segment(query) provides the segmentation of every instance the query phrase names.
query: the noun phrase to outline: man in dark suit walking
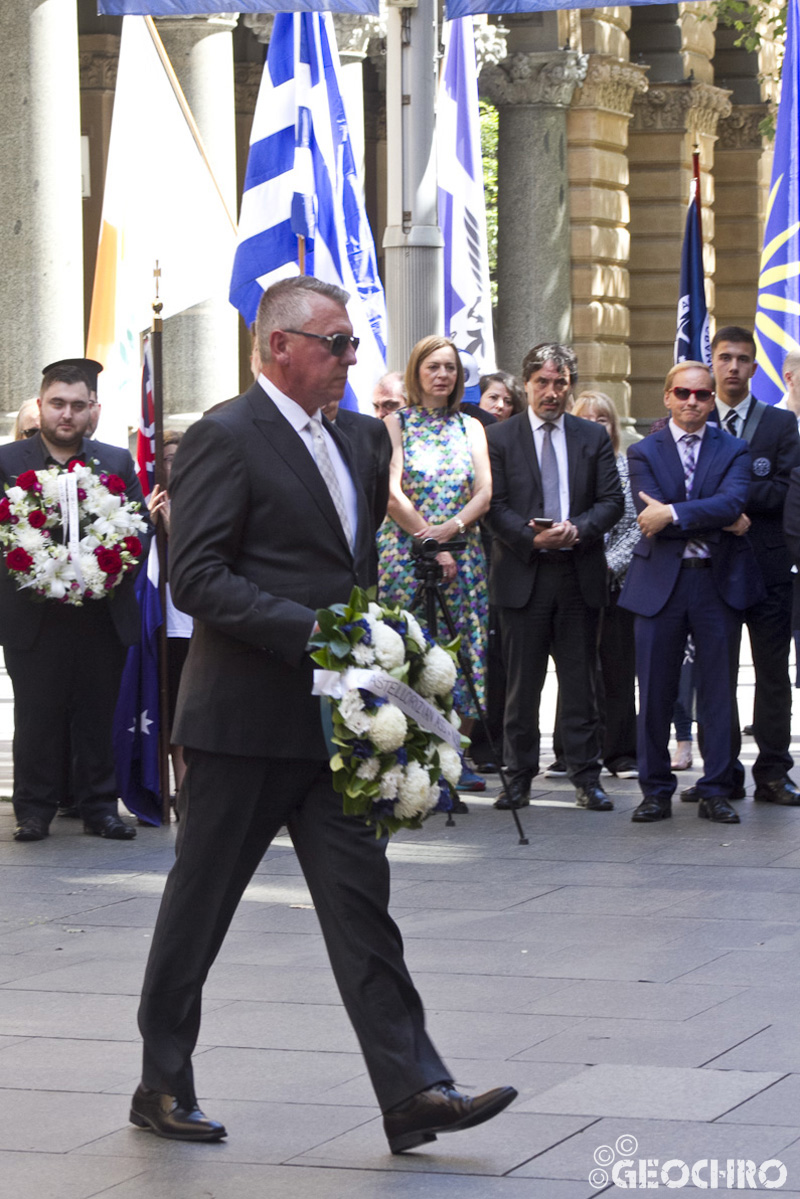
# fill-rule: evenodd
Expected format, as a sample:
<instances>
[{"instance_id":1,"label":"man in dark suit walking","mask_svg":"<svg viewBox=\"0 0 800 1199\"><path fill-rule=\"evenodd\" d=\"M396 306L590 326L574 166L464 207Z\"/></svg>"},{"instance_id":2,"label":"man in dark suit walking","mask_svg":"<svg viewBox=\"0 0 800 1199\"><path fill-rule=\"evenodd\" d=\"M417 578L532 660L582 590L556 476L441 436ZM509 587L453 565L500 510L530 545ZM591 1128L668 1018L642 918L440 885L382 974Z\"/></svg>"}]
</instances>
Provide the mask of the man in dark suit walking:
<instances>
[{"instance_id":1,"label":"man in dark suit walking","mask_svg":"<svg viewBox=\"0 0 800 1199\"><path fill-rule=\"evenodd\" d=\"M108 599L88 600L81 606L64 605L53 599L42 601L17 587L3 564L0 570L0 637L15 697L14 775L15 841L26 842L44 840L57 809L73 796L87 833L115 840L132 840L137 831L119 819L112 746L112 720L127 648L138 640L140 620L131 576L123 580ZM127 500L142 502L142 492L128 451L88 439L94 415L90 380L78 366L56 364L44 374L39 397L40 431L29 438L0 447L0 483L11 486L23 472L55 466L66 470L73 461L98 463L101 469L124 480Z\"/></svg>"},{"instance_id":2,"label":"man in dark suit walking","mask_svg":"<svg viewBox=\"0 0 800 1199\"><path fill-rule=\"evenodd\" d=\"M599 811L614 807L599 782L601 764L595 689L598 617L609 596L603 537L623 513L623 496L610 440L603 426L571 417L565 410L576 376L576 359L571 349L554 343L537 346L527 354L522 367L529 409L486 430L492 469L493 502L485 520L493 537L490 589L491 602L498 608L507 682L504 728L504 760L509 773L508 794L496 802L496 808L529 804L531 779L539 770L539 705L550 653L555 660L559 683L564 755L578 806Z\"/></svg>"},{"instance_id":3,"label":"man in dark suit walking","mask_svg":"<svg viewBox=\"0 0 800 1199\"><path fill-rule=\"evenodd\" d=\"M341 397L356 348L342 290L306 276L278 282L263 295L256 324L263 372L248 392L190 428L179 447L171 482L171 582L175 604L195 617L195 632L181 681L174 739L185 747L187 772L180 796L181 815L176 861L167 881L145 976L138 1022L144 1039L143 1078L131 1104L131 1122L171 1139L212 1142L226 1135L225 1128L199 1111L190 1062L199 1031L202 987L246 886L279 828L286 824L310 890L340 992L362 1048L393 1153L435 1140L437 1133L470 1127L497 1114L517 1095L510 1087L472 1098L458 1093L425 1031L423 1007L404 963L400 934L388 913L389 880L384 841L358 819L343 816L341 798L334 793L307 645L315 627L315 611L347 599L354 584L365 584L372 539L370 514L345 440L321 417L320 407Z\"/></svg>"},{"instance_id":4,"label":"man in dark suit walking","mask_svg":"<svg viewBox=\"0 0 800 1199\"><path fill-rule=\"evenodd\" d=\"M713 378L703 363L686 361L673 367L666 377L664 402L672 417L666 427L628 448L631 489L643 535L635 550L618 603L636 613L635 632L640 704L637 728L638 770L643 799L632 815L633 822L652 823L671 817L671 798L676 785L668 749L670 725L687 634L692 634L696 649L694 677L705 721L704 774L697 783L700 816L719 823L739 823L739 816L728 801L733 788L730 724L733 699L726 664L739 635L743 611L763 597L764 589L747 533L750 522L743 512L748 493L749 463L745 444L706 422L714 409Z\"/></svg>"},{"instance_id":5,"label":"man in dark suit walking","mask_svg":"<svg viewBox=\"0 0 800 1199\"><path fill-rule=\"evenodd\" d=\"M748 329L731 326L720 329L712 341L712 367L716 382L718 418L723 429L747 442L750 467L750 486L744 510L751 523L751 542L767 589L764 598L743 613L751 641L755 679L753 733L759 752L753 767L755 800L793 806L800 804L800 792L788 774L794 763L790 752L792 695L789 660L792 632L792 560L786 544L782 524L790 474L800 463L800 442L795 415L764 404L751 395L750 382L756 370L754 338ZM738 759L741 744L740 717L734 701L732 732L734 759ZM738 641L732 651L731 671L734 687L738 671L739 649ZM737 760L735 771L735 790L743 795L744 772ZM701 709L700 716L705 727L706 715Z\"/></svg>"}]
</instances>

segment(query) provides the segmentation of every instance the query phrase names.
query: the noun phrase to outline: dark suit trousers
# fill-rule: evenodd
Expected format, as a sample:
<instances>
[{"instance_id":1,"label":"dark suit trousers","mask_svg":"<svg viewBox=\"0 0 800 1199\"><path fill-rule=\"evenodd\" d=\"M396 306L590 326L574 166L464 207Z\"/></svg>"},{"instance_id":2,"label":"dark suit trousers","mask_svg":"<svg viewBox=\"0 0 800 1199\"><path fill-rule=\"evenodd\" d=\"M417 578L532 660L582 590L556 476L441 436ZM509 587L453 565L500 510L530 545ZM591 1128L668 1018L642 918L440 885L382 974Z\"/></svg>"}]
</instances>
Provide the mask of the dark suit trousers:
<instances>
[{"instance_id":1,"label":"dark suit trousers","mask_svg":"<svg viewBox=\"0 0 800 1199\"><path fill-rule=\"evenodd\" d=\"M733 702L729 674L724 667L740 634L741 615L721 600L710 569L681 569L673 592L663 610L654 617L635 616L636 662L640 701L637 731L639 783L644 795L669 799L678 783L671 769L668 747L673 706L678 693L686 638L692 632L696 650L694 677L698 698L698 710L706 713L704 749L704 773L696 785L701 796L730 795L734 772L730 741L730 724Z\"/></svg>"},{"instance_id":2,"label":"dark suit trousers","mask_svg":"<svg viewBox=\"0 0 800 1199\"><path fill-rule=\"evenodd\" d=\"M753 767L753 777L756 784L783 778L792 768L793 760L789 750L791 735L792 690L789 672L789 659L791 640L792 582L768 585L766 598L746 611L744 617L750 634L755 678L755 693L753 717L754 736L759 752ZM732 732L734 758L738 758L741 747L741 725L734 692L734 706ZM734 680L738 675L739 644L738 639L733 650L732 670ZM704 722L706 714L701 710Z\"/></svg>"},{"instance_id":3,"label":"dark suit trousers","mask_svg":"<svg viewBox=\"0 0 800 1199\"><path fill-rule=\"evenodd\" d=\"M112 724L126 652L114 628L109 611L113 599L87 603L79 608L48 603L36 641L28 651L6 647L3 654L14 691L14 808L18 822L34 816L50 821L59 805L72 796L83 816L89 818L117 812L117 793L112 747Z\"/></svg>"},{"instance_id":4,"label":"dark suit trousers","mask_svg":"<svg viewBox=\"0 0 800 1199\"><path fill-rule=\"evenodd\" d=\"M559 684L561 734L568 775L577 786L596 781L600 771L598 721L595 693L599 609L588 608L583 599L573 559L566 552L555 559L539 562L531 596L525 608L500 608L503 655L507 676L504 734L504 761L512 776L538 774L540 745L539 706L550 654L554 658Z\"/></svg>"},{"instance_id":5,"label":"dark suit trousers","mask_svg":"<svg viewBox=\"0 0 800 1199\"><path fill-rule=\"evenodd\" d=\"M379 1103L384 1111L421 1090L450 1077L426 1033L422 1004L404 963L402 939L388 912L390 879L384 841L359 820L342 815L342 799L333 792L328 763L216 755L187 748L188 771L180 794L181 812L176 861L167 879L145 976L138 1022L144 1041L143 1085L177 1096L186 1105L195 1099L191 1059L200 1027L202 987L246 887L279 828L286 823L312 897L339 990L362 1049Z\"/></svg>"}]
</instances>

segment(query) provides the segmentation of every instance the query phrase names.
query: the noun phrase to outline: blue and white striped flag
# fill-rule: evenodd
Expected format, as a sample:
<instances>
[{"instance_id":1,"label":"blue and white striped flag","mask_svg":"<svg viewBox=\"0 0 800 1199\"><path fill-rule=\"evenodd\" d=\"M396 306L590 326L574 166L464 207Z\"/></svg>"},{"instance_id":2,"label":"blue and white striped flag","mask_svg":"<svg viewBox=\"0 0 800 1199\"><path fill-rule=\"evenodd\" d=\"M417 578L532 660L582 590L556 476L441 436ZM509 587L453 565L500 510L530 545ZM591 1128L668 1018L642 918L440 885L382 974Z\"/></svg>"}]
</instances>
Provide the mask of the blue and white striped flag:
<instances>
[{"instance_id":1,"label":"blue and white striped flag","mask_svg":"<svg viewBox=\"0 0 800 1199\"><path fill-rule=\"evenodd\" d=\"M188 14L207 14L217 12L230 13L230 0L98 0L98 13L112 15L142 15L165 16ZM237 0L235 7L236 12L321 11L378 15L379 9L379 0Z\"/></svg>"},{"instance_id":2,"label":"blue and white striped flag","mask_svg":"<svg viewBox=\"0 0 800 1199\"><path fill-rule=\"evenodd\" d=\"M474 355L482 373L494 371L495 362L479 117L477 72L472 17L449 22L446 28L447 42L439 92L437 115L437 137L439 220L444 240L445 330L459 348Z\"/></svg>"},{"instance_id":3,"label":"blue and white striped flag","mask_svg":"<svg viewBox=\"0 0 800 1199\"><path fill-rule=\"evenodd\" d=\"M386 335L385 299L347 126L339 79L339 62L331 14L280 14L276 15L254 117L230 292L231 301L249 325L254 321L262 292L278 279L298 274L298 236L306 237L305 273L344 287L352 296L347 309L356 335L361 339L356 366L351 368L343 404L372 414L372 390L385 369Z\"/></svg>"}]
</instances>

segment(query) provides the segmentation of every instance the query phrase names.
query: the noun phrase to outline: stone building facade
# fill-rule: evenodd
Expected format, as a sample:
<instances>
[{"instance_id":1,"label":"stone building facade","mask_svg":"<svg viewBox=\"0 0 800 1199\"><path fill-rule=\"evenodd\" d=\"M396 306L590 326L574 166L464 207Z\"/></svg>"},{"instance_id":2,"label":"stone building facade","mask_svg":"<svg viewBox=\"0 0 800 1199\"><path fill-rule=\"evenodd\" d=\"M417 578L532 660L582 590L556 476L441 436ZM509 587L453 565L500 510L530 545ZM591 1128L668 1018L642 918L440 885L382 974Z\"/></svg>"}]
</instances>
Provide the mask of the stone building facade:
<instances>
[{"instance_id":1,"label":"stone building facade","mask_svg":"<svg viewBox=\"0 0 800 1199\"><path fill-rule=\"evenodd\" d=\"M694 146L699 146L707 297L715 323L753 323L771 151L758 129L768 109L768 86L759 80L775 63L733 46L733 35L706 18L708 5L691 3L614 7L476 19L481 94L499 108L499 207L497 365L516 372L526 349L539 340L570 340L578 351L582 384L607 390L628 418L647 420L661 410L661 381L672 359L681 247ZM0 38L8 68L0 77L3 280L0 410L8 416L36 389L43 363L81 352L88 314L122 21L97 16L94 0L16 0L0 7ZM232 13L157 21L195 115L218 179L233 206L242 184L250 128L272 17ZM167 412L185 415L206 408L247 380L248 335L224 304L207 304L167 323L171 350L166 386ZM381 19L336 17L354 143L363 157L365 194L379 252L386 223L385 25Z\"/></svg>"}]
</instances>

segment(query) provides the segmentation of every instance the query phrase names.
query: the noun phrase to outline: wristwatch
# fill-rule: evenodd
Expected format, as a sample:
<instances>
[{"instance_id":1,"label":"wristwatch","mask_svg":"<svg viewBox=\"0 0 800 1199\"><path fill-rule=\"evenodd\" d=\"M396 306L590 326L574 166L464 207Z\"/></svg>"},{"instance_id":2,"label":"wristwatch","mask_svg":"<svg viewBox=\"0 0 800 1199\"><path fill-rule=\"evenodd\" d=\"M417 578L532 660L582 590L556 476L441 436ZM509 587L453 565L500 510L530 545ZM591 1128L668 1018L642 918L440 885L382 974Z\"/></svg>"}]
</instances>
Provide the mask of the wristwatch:
<instances>
[{"instance_id":1,"label":"wristwatch","mask_svg":"<svg viewBox=\"0 0 800 1199\"><path fill-rule=\"evenodd\" d=\"M466 526L460 517L456 516L452 519L454 519L460 534L463 536L466 530Z\"/></svg>"}]
</instances>

